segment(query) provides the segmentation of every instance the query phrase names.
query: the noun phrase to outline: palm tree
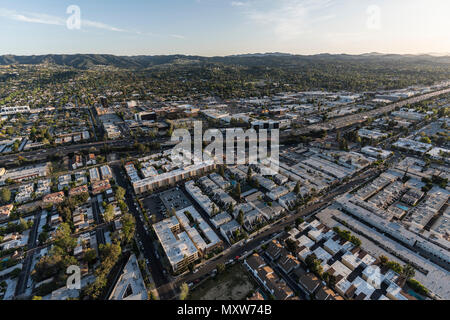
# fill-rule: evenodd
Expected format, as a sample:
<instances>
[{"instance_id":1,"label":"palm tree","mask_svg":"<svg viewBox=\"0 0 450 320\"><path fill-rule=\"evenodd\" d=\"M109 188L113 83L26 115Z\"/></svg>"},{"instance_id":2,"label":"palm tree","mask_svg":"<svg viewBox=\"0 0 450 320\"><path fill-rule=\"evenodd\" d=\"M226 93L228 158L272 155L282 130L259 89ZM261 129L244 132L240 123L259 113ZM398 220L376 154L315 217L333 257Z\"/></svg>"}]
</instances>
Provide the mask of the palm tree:
<instances>
[{"instance_id":1,"label":"palm tree","mask_svg":"<svg viewBox=\"0 0 450 320\"><path fill-rule=\"evenodd\" d=\"M406 264L403 268L402 275L405 279L405 281L407 281L411 279L415 276L415 269L410 264Z\"/></svg>"}]
</instances>

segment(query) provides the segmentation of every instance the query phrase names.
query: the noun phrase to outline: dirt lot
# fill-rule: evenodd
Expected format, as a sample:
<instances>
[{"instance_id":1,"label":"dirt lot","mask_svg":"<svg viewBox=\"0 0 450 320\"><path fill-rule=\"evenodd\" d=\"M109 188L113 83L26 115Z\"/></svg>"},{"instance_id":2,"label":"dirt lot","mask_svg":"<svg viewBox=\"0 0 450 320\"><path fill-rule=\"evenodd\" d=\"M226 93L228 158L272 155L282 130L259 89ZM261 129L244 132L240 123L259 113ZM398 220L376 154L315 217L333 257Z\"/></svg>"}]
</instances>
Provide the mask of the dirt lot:
<instances>
[{"instance_id":1,"label":"dirt lot","mask_svg":"<svg viewBox=\"0 0 450 320\"><path fill-rule=\"evenodd\" d=\"M246 298L250 291L255 290L258 288L256 284L242 265L236 264L228 269L222 274L217 276L216 279L209 279L191 292L190 296L190 300L242 300Z\"/></svg>"}]
</instances>

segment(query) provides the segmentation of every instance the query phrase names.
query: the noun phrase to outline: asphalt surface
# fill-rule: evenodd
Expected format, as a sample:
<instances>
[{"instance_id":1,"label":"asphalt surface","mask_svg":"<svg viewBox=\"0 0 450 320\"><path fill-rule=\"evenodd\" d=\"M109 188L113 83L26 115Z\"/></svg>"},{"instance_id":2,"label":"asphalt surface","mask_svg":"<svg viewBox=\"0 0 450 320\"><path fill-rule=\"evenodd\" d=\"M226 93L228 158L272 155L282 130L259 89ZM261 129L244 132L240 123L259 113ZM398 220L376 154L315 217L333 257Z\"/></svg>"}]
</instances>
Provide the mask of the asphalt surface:
<instances>
[{"instance_id":1,"label":"asphalt surface","mask_svg":"<svg viewBox=\"0 0 450 320\"><path fill-rule=\"evenodd\" d=\"M34 250L36 246L38 230L41 216L40 212L35 215L34 223L29 237L28 246L29 250L26 252L25 257L23 261L23 266L22 271L19 275L18 282L16 288L15 296L19 297L26 292L27 285L31 270L31 266L33 259L34 254Z\"/></svg>"},{"instance_id":2,"label":"asphalt surface","mask_svg":"<svg viewBox=\"0 0 450 320\"><path fill-rule=\"evenodd\" d=\"M111 167L115 176L117 184L127 190L125 197L125 201L131 213L136 218L136 232L141 242L145 258L148 262L147 265L150 271L156 287L164 286L166 290L162 292L158 291L160 299L165 300L170 299L175 293L171 285L170 278L164 273L164 269L159 259L155 253L155 249L153 245L154 240L145 229L141 219L141 214L136 207L131 186L126 177L125 173L121 171L120 165L114 165Z\"/></svg>"}]
</instances>

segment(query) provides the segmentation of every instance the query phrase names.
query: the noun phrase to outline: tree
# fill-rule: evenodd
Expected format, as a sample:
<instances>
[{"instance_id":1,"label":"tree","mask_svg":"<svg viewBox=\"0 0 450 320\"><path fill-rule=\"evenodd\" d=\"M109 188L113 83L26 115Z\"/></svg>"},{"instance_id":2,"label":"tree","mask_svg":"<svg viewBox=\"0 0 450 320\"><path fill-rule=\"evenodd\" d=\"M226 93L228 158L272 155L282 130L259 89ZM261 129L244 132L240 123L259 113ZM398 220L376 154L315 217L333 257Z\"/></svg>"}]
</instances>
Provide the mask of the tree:
<instances>
[{"instance_id":1,"label":"tree","mask_svg":"<svg viewBox=\"0 0 450 320\"><path fill-rule=\"evenodd\" d=\"M38 239L40 244L44 244L49 238L49 236L47 232L43 231L44 232L40 233Z\"/></svg>"},{"instance_id":2,"label":"tree","mask_svg":"<svg viewBox=\"0 0 450 320\"><path fill-rule=\"evenodd\" d=\"M397 273L401 275L403 273L403 269L401 265L397 262L393 261L389 261L388 263L387 261L387 266L391 269Z\"/></svg>"},{"instance_id":3,"label":"tree","mask_svg":"<svg viewBox=\"0 0 450 320\"><path fill-rule=\"evenodd\" d=\"M408 281L413 278L414 278L415 274L415 269L410 264L406 264L403 268L403 270L402 274L405 278Z\"/></svg>"},{"instance_id":4,"label":"tree","mask_svg":"<svg viewBox=\"0 0 450 320\"><path fill-rule=\"evenodd\" d=\"M295 241L291 239L288 238L285 243L286 245L286 249L292 253L296 253L295 252L297 248L297 245Z\"/></svg>"},{"instance_id":5,"label":"tree","mask_svg":"<svg viewBox=\"0 0 450 320\"><path fill-rule=\"evenodd\" d=\"M83 260L89 264L91 264L97 259L97 255L96 250L91 248L91 249L86 250L86 252L84 254Z\"/></svg>"},{"instance_id":6,"label":"tree","mask_svg":"<svg viewBox=\"0 0 450 320\"><path fill-rule=\"evenodd\" d=\"M408 282L409 287L410 287L416 292L423 295L427 296L428 294L428 289L424 287L421 283L414 279L410 279Z\"/></svg>"},{"instance_id":7,"label":"tree","mask_svg":"<svg viewBox=\"0 0 450 320\"><path fill-rule=\"evenodd\" d=\"M0 198L2 202L2 203L6 204L7 203L11 200L11 192L9 188L2 188L0 191Z\"/></svg>"},{"instance_id":8,"label":"tree","mask_svg":"<svg viewBox=\"0 0 450 320\"><path fill-rule=\"evenodd\" d=\"M230 203L227 208L227 212L231 215L232 215L235 209L235 207L233 203Z\"/></svg>"},{"instance_id":9,"label":"tree","mask_svg":"<svg viewBox=\"0 0 450 320\"><path fill-rule=\"evenodd\" d=\"M218 172L223 178L225 175L223 166L219 166Z\"/></svg>"},{"instance_id":10,"label":"tree","mask_svg":"<svg viewBox=\"0 0 450 320\"><path fill-rule=\"evenodd\" d=\"M128 213L123 215L121 220L122 226L122 230L124 238L125 243L129 243L134 236L135 232L135 222L136 224L135 218L130 214Z\"/></svg>"},{"instance_id":11,"label":"tree","mask_svg":"<svg viewBox=\"0 0 450 320\"><path fill-rule=\"evenodd\" d=\"M187 284L186 283L182 283L182 285L180 287L180 300L186 300L189 294L189 288Z\"/></svg>"},{"instance_id":12,"label":"tree","mask_svg":"<svg viewBox=\"0 0 450 320\"><path fill-rule=\"evenodd\" d=\"M382 255L379 257L381 265L385 265L387 264L389 260L386 256Z\"/></svg>"},{"instance_id":13,"label":"tree","mask_svg":"<svg viewBox=\"0 0 450 320\"><path fill-rule=\"evenodd\" d=\"M241 186L239 182L236 185L234 192L235 196L240 199L241 197Z\"/></svg>"},{"instance_id":14,"label":"tree","mask_svg":"<svg viewBox=\"0 0 450 320\"><path fill-rule=\"evenodd\" d=\"M116 197L118 201L123 201L125 198L126 190L123 188L119 186L116 191Z\"/></svg>"},{"instance_id":15,"label":"tree","mask_svg":"<svg viewBox=\"0 0 450 320\"><path fill-rule=\"evenodd\" d=\"M224 272L225 272L226 268L225 264L221 263L220 262L217 266L217 273L220 274Z\"/></svg>"},{"instance_id":16,"label":"tree","mask_svg":"<svg viewBox=\"0 0 450 320\"><path fill-rule=\"evenodd\" d=\"M167 132L167 136L170 137L173 135L174 127L172 123L171 123L169 128Z\"/></svg>"},{"instance_id":17,"label":"tree","mask_svg":"<svg viewBox=\"0 0 450 320\"><path fill-rule=\"evenodd\" d=\"M55 233L55 245L61 249L62 249L64 253L69 254L69 255L73 253L74 248L76 247L77 243L76 239L71 236L71 230L69 224L66 223L62 223L58 228Z\"/></svg>"},{"instance_id":18,"label":"tree","mask_svg":"<svg viewBox=\"0 0 450 320\"><path fill-rule=\"evenodd\" d=\"M251 180L253 173L251 167L248 168L247 177L247 182L250 183L251 181Z\"/></svg>"},{"instance_id":19,"label":"tree","mask_svg":"<svg viewBox=\"0 0 450 320\"><path fill-rule=\"evenodd\" d=\"M242 227L244 224L244 213L242 209L239 212L237 221Z\"/></svg>"},{"instance_id":20,"label":"tree","mask_svg":"<svg viewBox=\"0 0 450 320\"><path fill-rule=\"evenodd\" d=\"M110 204L109 203L106 207L104 215L104 219L106 223L109 223L113 221L114 217L114 207Z\"/></svg>"},{"instance_id":21,"label":"tree","mask_svg":"<svg viewBox=\"0 0 450 320\"><path fill-rule=\"evenodd\" d=\"M340 142L340 149L345 151L349 151L348 143L346 139L344 137Z\"/></svg>"},{"instance_id":22,"label":"tree","mask_svg":"<svg viewBox=\"0 0 450 320\"><path fill-rule=\"evenodd\" d=\"M294 189L294 193L297 195L298 195L300 194L300 190L301 186L300 181L298 181Z\"/></svg>"}]
</instances>

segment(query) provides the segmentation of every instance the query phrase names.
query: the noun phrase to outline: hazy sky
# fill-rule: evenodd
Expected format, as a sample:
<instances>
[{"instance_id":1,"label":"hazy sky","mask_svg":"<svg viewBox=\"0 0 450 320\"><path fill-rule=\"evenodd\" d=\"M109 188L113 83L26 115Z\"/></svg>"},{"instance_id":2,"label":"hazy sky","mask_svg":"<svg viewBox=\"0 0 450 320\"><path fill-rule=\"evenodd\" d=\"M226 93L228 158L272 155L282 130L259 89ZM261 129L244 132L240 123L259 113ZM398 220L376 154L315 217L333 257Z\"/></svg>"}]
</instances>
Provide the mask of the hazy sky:
<instances>
[{"instance_id":1,"label":"hazy sky","mask_svg":"<svg viewBox=\"0 0 450 320\"><path fill-rule=\"evenodd\" d=\"M107 53L123 55L156 54L191 54L208 56L263 52L283 52L301 54L328 53L347 53L354 54L370 52L397 53L411 53L450 52L450 0L143 0L70 0L0 0L0 54L95 53ZM77 29L77 11L66 12L72 4L80 8L81 26Z\"/></svg>"}]
</instances>

